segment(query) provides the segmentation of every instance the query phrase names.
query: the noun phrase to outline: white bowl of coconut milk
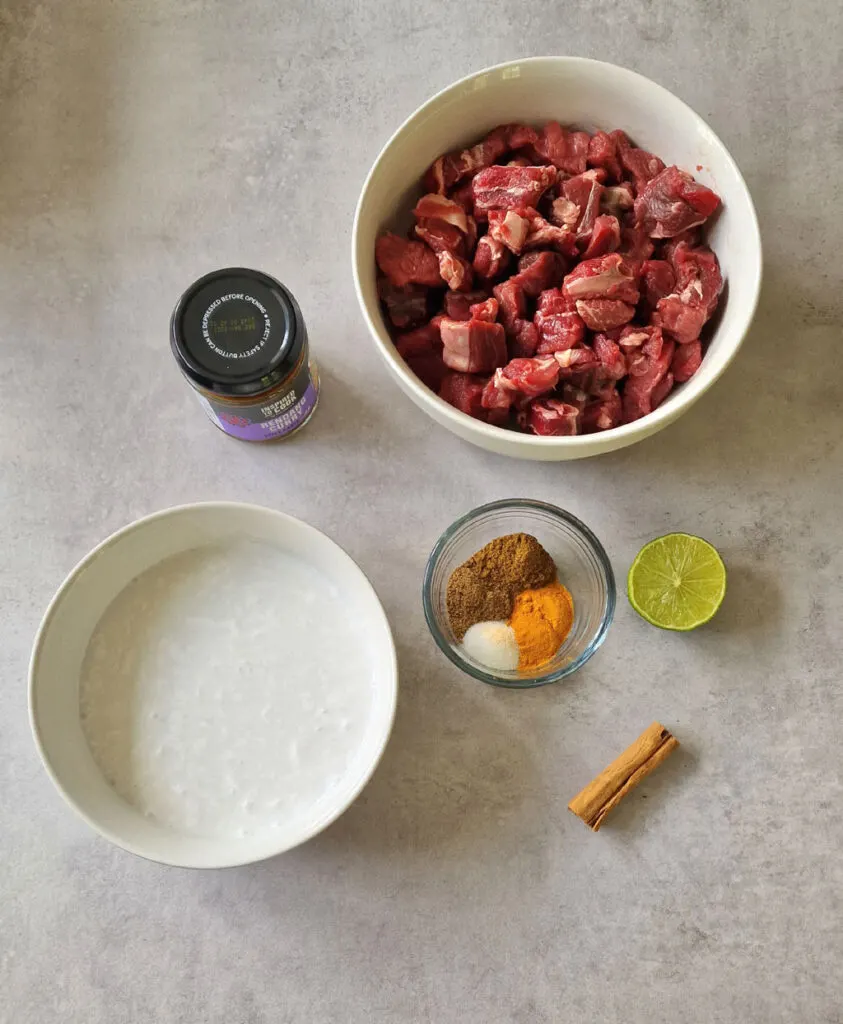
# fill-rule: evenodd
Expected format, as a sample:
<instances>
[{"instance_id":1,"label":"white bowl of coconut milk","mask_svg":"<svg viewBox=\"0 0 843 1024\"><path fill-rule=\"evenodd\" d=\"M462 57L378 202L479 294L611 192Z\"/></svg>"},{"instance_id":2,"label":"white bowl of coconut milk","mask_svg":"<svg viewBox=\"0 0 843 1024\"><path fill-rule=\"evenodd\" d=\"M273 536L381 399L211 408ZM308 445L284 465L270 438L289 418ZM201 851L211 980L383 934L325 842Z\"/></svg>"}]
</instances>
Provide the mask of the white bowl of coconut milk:
<instances>
[{"instance_id":1,"label":"white bowl of coconut milk","mask_svg":"<svg viewBox=\"0 0 843 1024\"><path fill-rule=\"evenodd\" d=\"M393 722L397 689L396 653L386 616L370 583L349 556L318 530L280 512L245 504L209 503L170 508L134 523L105 540L70 573L48 608L35 639L29 678L30 715L35 739L46 769L64 798L93 828L124 849L156 861L186 867L223 867L253 862L284 852L314 836L347 809L368 781L384 750Z\"/></svg>"}]
</instances>

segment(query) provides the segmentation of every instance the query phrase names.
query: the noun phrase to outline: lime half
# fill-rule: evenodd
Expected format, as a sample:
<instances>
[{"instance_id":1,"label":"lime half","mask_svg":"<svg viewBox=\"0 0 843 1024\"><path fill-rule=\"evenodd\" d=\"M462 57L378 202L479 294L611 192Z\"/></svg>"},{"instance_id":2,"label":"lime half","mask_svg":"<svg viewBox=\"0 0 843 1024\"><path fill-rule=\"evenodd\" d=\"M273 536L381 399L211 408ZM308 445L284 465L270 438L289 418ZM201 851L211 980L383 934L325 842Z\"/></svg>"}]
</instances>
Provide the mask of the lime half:
<instances>
[{"instance_id":1,"label":"lime half","mask_svg":"<svg viewBox=\"0 0 843 1024\"><path fill-rule=\"evenodd\" d=\"M708 542L698 537L682 533L673 533L655 539L643 547L635 559L628 574L627 591L631 606L647 621L660 628L688 632L709 621L721 605L726 589L726 568L716 549Z\"/></svg>"}]
</instances>

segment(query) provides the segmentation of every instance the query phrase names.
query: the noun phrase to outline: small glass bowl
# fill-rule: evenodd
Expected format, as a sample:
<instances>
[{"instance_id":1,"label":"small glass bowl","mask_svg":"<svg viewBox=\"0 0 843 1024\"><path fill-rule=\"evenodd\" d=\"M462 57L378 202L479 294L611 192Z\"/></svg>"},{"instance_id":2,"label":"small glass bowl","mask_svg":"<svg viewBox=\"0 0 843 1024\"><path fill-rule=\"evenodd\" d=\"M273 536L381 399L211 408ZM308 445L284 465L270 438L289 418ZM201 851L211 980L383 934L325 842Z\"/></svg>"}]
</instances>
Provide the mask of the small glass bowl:
<instances>
[{"instance_id":1,"label":"small glass bowl","mask_svg":"<svg viewBox=\"0 0 843 1024\"><path fill-rule=\"evenodd\" d=\"M613 617L616 600L616 586L610 562L601 543L587 526L568 512L552 505L533 500L509 499L493 502L476 508L455 522L440 538L428 559L423 582L423 605L428 626L439 648L459 668L483 682L508 688L532 688L561 680L585 664L603 642ZM446 609L446 589L451 572L494 538L517 532L532 534L556 561L560 580L573 596L574 622L567 638L553 659L536 672L500 671L489 668L466 654L451 630Z\"/></svg>"}]
</instances>

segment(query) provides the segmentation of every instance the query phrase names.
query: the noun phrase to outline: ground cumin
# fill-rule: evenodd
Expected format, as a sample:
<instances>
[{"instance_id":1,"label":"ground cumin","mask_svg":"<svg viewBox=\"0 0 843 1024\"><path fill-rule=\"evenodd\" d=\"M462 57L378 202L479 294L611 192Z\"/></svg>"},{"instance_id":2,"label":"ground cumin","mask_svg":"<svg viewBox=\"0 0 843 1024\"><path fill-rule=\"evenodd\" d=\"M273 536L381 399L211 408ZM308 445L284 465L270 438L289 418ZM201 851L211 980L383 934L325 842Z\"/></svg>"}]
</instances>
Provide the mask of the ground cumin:
<instances>
[{"instance_id":1,"label":"ground cumin","mask_svg":"<svg viewBox=\"0 0 843 1024\"><path fill-rule=\"evenodd\" d=\"M511 617L516 596L522 591L543 587L555 580L557 571L552 559L535 537L521 532L497 538L478 551L452 573L446 589L446 605L451 628L460 642L468 628L478 622L507 620Z\"/></svg>"}]
</instances>

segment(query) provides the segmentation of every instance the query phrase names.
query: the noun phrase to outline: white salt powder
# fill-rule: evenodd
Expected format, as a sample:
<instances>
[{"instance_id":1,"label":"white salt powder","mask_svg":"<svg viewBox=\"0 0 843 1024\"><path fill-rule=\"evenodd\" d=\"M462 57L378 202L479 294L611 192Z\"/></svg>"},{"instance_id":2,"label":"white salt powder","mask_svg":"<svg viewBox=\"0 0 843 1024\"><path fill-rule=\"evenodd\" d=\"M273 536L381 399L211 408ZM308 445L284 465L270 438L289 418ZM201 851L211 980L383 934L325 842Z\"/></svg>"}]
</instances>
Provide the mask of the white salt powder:
<instances>
[{"instance_id":1,"label":"white salt powder","mask_svg":"<svg viewBox=\"0 0 843 1024\"><path fill-rule=\"evenodd\" d=\"M519 660L519 650L514 630L504 621L486 621L472 625L466 632L463 639L463 647L466 653L475 660L496 671L511 671L517 669Z\"/></svg>"}]
</instances>

